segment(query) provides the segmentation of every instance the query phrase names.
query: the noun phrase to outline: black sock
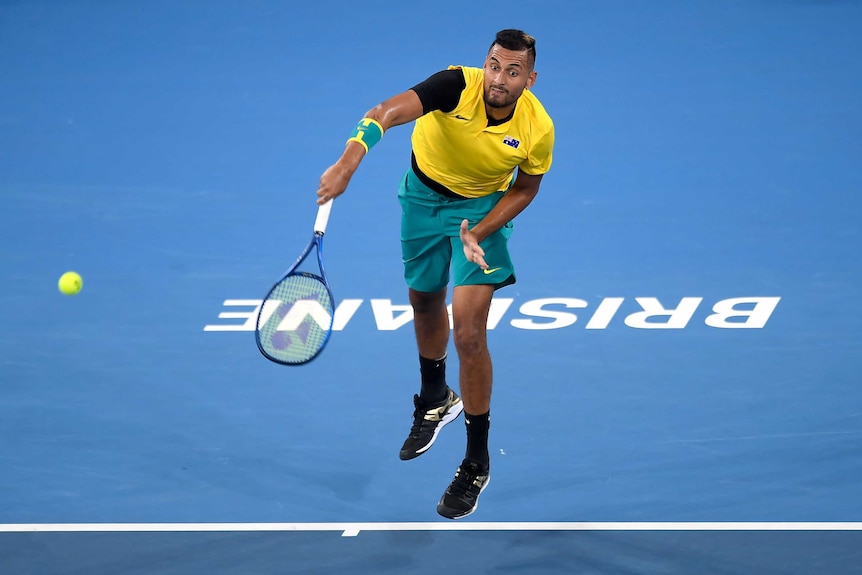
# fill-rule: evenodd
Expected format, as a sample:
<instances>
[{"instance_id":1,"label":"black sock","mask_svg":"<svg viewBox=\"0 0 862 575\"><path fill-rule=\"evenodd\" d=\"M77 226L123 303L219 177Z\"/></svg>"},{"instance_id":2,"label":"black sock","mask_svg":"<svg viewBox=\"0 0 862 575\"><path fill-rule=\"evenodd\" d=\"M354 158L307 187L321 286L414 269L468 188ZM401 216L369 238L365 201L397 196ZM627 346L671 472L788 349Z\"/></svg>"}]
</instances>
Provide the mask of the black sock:
<instances>
[{"instance_id":1,"label":"black sock","mask_svg":"<svg viewBox=\"0 0 862 575\"><path fill-rule=\"evenodd\" d=\"M447 386L445 376L445 366L446 356L440 359L432 360L421 356L419 356L421 379L421 388L419 396L422 401L427 404L432 405L440 404L446 399L447 393Z\"/></svg>"},{"instance_id":2,"label":"black sock","mask_svg":"<svg viewBox=\"0 0 862 575\"><path fill-rule=\"evenodd\" d=\"M488 448L488 440L490 420L490 416L489 412L482 415L471 415L464 411L465 421L467 433L467 440L466 459L474 461L487 470L490 463Z\"/></svg>"}]
</instances>

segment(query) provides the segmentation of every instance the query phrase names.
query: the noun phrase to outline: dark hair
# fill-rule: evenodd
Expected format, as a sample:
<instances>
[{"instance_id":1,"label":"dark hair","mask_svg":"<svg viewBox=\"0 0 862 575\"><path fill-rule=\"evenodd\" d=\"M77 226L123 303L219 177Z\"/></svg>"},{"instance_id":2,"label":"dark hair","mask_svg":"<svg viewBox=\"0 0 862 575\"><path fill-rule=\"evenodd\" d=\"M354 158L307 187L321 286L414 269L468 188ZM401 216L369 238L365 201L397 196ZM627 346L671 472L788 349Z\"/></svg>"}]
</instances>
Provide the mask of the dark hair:
<instances>
[{"instance_id":1,"label":"dark hair","mask_svg":"<svg viewBox=\"0 0 862 575\"><path fill-rule=\"evenodd\" d=\"M515 51L527 51L530 57L531 65L534 65L536 57L535 38L521 30L515 29L506 29L498 32L488 51L496 44L505 49Z\"/></svg>"}]
</instances>

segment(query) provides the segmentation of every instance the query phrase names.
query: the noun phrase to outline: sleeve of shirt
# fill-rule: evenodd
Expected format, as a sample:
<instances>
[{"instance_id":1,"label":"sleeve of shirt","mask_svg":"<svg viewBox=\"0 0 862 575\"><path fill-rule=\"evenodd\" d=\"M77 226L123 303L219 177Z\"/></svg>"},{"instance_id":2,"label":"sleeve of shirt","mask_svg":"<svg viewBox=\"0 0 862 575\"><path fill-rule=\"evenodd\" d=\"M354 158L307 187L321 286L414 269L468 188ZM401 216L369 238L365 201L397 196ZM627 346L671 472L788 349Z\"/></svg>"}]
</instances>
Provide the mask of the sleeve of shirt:
<instances>
[{"instance_id":1,"label":"sleeve of shirt","mask_svg":"<svg viewBox=\"0 0 862 575\"><path fill-rule=\"evenodd\" d=\"M553 149L555 136L553 123L551 124L544 134L540 135L538 139L531 148L528 156L519 166L519 170L531 175L538 175L543 174L549 171L552 163Z\"/></svg>"},{"instance_id":2,"label":"sleeve of shirt","mask_svg":"<svg viewBox=\"0 0 862 575\"><path fill-rule=\"evenodd\" d=\"M444 112L450 112L455 109L466 86L466 81L462 70L458 68L437 72L422 82L411 88L419 97L423 107L424 114L437 110Z\"/></svg>"}]
</instances>

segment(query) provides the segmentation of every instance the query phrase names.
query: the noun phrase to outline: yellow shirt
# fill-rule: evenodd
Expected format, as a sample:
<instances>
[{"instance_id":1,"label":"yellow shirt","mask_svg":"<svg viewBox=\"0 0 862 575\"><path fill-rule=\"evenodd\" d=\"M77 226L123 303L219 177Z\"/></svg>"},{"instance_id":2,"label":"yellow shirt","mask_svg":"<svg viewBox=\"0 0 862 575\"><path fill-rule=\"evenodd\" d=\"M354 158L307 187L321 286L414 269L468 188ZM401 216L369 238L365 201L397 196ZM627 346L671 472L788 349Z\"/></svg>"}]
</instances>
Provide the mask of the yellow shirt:
<instances>
[{"instance_id":1,"label":"yellow shirt","mask_svg":"<svg viewBox=\"0 0 862 575\"><path fill-rule=\"evenodd\" d=\"M525 90L517 102L512 118L503 124L488 127L483 94L483 70L479 68L450 66L449 70L461 68L464 74L466 86L455 109L450 112L432 111L416 120L412 136L412 146L418 167L429 177L454 192L465 197L479 197L507 189L513 179L515 167L530 175L541 175L550 169L554 142L554 127L551 119L539 101L529 90Z\"/></svg>"}]
</instances>

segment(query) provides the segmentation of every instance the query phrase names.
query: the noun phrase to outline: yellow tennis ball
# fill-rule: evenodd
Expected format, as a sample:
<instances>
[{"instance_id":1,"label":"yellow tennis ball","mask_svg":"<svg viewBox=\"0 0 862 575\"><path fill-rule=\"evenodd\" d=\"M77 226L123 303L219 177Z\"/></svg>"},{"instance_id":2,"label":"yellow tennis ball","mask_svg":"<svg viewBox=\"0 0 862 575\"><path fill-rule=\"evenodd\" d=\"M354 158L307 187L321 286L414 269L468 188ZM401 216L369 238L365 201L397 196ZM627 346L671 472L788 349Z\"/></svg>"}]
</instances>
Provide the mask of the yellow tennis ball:
<instances>
[{"instance_id":1,"label":"yellow tennis ball","mask_svg":"<svg viewBox=\"0 0 862 575\"><path fill-rule=\"evenodd\" d=\"M73 271L68 271L61 276L58 282L59 289L63 294L70 295L74 295L80 292L83 286L83 279L79 274Z\"/></svg>"}]
</instances>

